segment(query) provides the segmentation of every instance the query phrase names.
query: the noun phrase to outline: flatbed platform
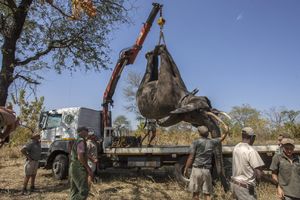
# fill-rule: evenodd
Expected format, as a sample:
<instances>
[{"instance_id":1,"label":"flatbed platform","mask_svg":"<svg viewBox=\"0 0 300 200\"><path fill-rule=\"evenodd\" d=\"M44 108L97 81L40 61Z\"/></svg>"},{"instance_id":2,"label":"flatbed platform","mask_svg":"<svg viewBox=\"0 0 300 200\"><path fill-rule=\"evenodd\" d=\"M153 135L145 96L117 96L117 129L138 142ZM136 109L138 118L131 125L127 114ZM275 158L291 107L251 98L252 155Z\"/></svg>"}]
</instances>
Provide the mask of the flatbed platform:
<instances>
[{"instance_id":1,"label":"flatbed platform","mask_svg":"<svg viewBox=\"0 0 300 200\"><path fill-rule=\"evenodd\" d=\"M153 155L167 155L172 154L183 155L187 155L189 152L189 146L184 146L164 145L158 146L160 145L156 146L148 147L147 146L137 147L127 147L123 148L119 147L115 148L107 148L103 151L107 154L116 155L137 155L135 156L148 154ZM253 145L254 148L260 153L274 153L278 147L277 145ZM234 145L223 145L222 148L223 154L231 154L234 148ZM295 145L295 152L300 153L300 145Z\"/></svg>"}]
</instances>

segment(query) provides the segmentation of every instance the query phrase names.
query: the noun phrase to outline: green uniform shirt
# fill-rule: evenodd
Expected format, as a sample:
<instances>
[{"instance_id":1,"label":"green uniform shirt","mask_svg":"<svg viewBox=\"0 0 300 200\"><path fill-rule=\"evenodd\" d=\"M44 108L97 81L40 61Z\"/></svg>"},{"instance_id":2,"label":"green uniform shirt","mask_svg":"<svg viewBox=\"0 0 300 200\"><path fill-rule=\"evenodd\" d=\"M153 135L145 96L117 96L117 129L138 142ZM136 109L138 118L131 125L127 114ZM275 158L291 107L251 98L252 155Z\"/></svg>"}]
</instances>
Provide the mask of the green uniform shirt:
<instances>
[{"instance_id":1,"label":"green uniform shirt","mask_svg":"<svg viewBox=\"0 0 300 200\"><path fill-rule=\"evenodd\" d=\"M276 171L278 176L279 185L281 186L283 190L285 195L288 196L296 198L300 198L300 192L299 188L300 184L300 165L299 156L294 155L293 158L292 163L290 162L284 153L280 154L275 154L273 157L272 162L270 168L272 171Z\"/></svg>"}]
</instances>

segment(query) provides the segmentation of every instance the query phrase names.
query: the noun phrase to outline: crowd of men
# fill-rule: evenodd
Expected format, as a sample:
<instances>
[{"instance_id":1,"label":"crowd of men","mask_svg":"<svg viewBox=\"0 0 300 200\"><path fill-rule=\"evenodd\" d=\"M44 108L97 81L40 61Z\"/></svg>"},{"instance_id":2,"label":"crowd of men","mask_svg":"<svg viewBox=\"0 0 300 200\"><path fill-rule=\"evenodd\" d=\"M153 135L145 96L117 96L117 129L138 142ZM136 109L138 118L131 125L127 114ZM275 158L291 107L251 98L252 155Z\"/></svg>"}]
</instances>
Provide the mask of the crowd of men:
<instances>
[{"instance_id":1,"label":"crowd of men","mask_svg":"<svg viewBox=\"0 0 300 200\"><path fill-rule=\"evenodd\" d=\"M272 172L272 179L263 172L264 163L257 151L252 146L255 140L256 136L252 128L250 127L245 127L242 129L241 138L243 140L234 147L232 159L232 171L231 184L232 198L238 200L256 200L257 198L256 188L257 182L263 179L270 182L276 186L278 199L285 200L300 200L300 192L299 188L300 184L300 166L299 155L294 154L294 140L290 138L280 135L278 138L278 149L272 159L270 169ZM201 192L206 200L210 200L213 193L212 186L212 180L210 171L212 170L212 161L213 149L221 142L225 139L226 135L224 135L220 138L209 139L209 131L206 127L201 126L197 128L201 138L194 141L191 146L190 154L187 161L184 173L186 174L190 166L192 166L192 170L188 189L193 195L193 199L198 200Z\"/></svg>"},{"instance_id":2,"label":"crowd of men","mask_svg":"<svg viewBox=\"0 0 300 200\"><path fill-rule=\"evenodd\" d=\"M263 178L268 179L263 170L264 163L257 151L252 146L255 140L256 136L252 128L246 127L242 129L241 138L242 141L235 146L233 151L232 164L231 190L233 195L232 199L241 200L253 200L257 199L256 189L257 181ZM89 192L89 182L92 182L97 171L98 160L97 139L96 135L85 127L79 127L77 130L78 136L70 148L70 164L69 169L70 191L70 199L87 199ZM208 128L204 126L199 126L198 130L200 138L194 141L190 148L190 153L185 166L184 175L188 175L188 169L192 167L188 189L193 195L193 199L198 200L202 192L205 200L210 200L213 193L213 189L211 172L212 168L212 158L214 150L227 137L227 131L219 138L210 138ZM270 169L272 172L272 177L269 181L276 185L278 198L288 200L300 200L300 165L299 156L294 153L294 140L280 135L278 138L278 149L273 157ZM35 179L38 167L38 161L41 157L40 134L35 134L31 137L31 141L22 148L21 152L25 155L26 159L24 168L25 174L23 189L22 194L35 191ZM29 180L31 180L30 190L26 191Z\"/></svg>"}]
</instances>

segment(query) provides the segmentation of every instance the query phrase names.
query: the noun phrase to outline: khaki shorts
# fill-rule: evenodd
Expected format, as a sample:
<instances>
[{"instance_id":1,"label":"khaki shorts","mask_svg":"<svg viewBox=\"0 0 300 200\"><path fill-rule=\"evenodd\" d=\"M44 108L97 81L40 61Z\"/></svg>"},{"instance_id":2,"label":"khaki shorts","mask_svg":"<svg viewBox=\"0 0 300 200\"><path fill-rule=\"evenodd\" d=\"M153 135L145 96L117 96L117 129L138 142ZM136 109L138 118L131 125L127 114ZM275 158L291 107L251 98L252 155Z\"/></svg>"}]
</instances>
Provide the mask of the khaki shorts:
<instances>
[{"instance_id":1,"label":"khaki shorts","mask_svg":"<svg viewBox=\"0 0 300 200\"><path fill-rule=\"evenodd\" d=\"M26 160L24 167L25 175L28 176L36 175L37 173L38 165L38 161L31 160L33 161Z\"/></svg>"},{"instance_id":2,"label":"khaki shorts","mask_svg":"<svg viewBox=\"0 0 300 200\"><path fill-rule=\"evenodd\" d=\"M190 175L190 180L188 188L189 191L194 193L195 192L201 192L205 194L212 194L213 191L212 180L211 174L209 169L199 168L194 168L193 166L191 176Z\"/></svg>"}]
</instances>

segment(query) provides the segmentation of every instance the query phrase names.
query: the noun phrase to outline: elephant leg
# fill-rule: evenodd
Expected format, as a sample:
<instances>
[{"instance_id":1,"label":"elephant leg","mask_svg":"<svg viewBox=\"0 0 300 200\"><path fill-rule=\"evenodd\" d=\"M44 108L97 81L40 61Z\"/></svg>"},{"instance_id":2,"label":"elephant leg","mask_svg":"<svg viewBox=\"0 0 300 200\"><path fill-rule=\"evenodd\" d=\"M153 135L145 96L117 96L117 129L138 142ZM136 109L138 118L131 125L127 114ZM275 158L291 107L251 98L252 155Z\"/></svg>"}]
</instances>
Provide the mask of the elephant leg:
<instances>
[{"instance_id":1,"label":"elephant leg","mask_svg":"<svg viewBox=\"0 0 300 200\"><path fill-rule=\"evenodd\" d=\"M160 47L159 52L161 59L161 64L159 76L160 83L165 84L169 82L173 85L176 83L176 86L187 91L186 87L182 79L179 71L177 66L172 57L166 48L167 47L163 45L161 46Z\"/></svg>"},{"instance_id":2,"label":"elephant leg","mask_svg":"<svg viewBox=\"0 0 300 200\"><path fill-rule=\"evenodd\" d=\"M142 88L146 87L146 84L152 81L158 80L158 56L152 52L146 53L147 63L146 71L139 87L139 89L144 89Z\"/></svg>"}]
</instances>

